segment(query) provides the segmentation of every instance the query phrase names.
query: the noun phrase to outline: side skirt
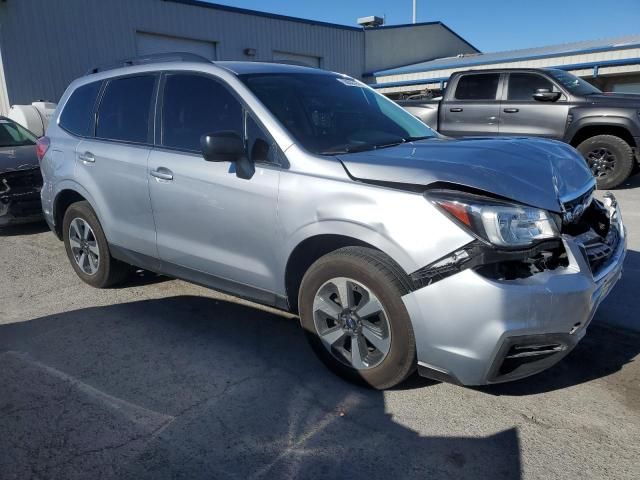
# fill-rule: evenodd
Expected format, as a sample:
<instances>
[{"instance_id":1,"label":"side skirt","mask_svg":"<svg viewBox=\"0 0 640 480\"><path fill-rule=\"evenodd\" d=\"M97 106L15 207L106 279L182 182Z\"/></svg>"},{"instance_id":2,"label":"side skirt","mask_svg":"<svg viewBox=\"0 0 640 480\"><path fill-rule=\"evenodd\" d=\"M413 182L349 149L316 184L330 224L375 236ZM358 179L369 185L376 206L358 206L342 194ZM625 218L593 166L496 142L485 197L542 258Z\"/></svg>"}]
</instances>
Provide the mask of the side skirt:
<instances>
[{"instance_id":1,"label":"side skirt","mask_svg":"<svg viewBox=\"0 0 640 480\"><path fill-rule=\"evenodd\" d=\"M286 311L290 311L286 297L224 278L218 277L196 270L162 261L158 259L109 243L110 254L115 258L121 261L145 270L179 279L254 302Z\"/></svg>"}]
</instances>

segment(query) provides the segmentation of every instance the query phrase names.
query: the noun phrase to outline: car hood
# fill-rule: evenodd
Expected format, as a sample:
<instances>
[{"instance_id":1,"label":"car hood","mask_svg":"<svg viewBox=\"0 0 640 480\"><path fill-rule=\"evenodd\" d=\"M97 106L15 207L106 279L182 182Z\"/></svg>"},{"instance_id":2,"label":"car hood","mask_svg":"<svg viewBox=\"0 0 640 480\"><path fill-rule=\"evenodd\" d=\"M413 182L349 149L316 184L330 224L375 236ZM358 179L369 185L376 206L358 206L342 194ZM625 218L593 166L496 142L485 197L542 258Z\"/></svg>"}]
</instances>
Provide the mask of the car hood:
<instances>
[{"instance_id":1,"label":"car hood","mask_svg":"<svg viewBox=\"0 0 640 480\"><path fill-rule=\"evenodd\" d=\"M39 168L39 163L37 158L35 145L28 145L26 146L0 147L0 173L5 173L9 171L22 170L37 168Z\"/></svg>"},{"instance_id":2,"label":"car hood","mask_svg":"<svg viewBox=\"0 0 640 480\"><path fill-rule=\"evenodd\" d=\"M557 141L532 138L463 138L459 139L433 139L403 144L387 148L337 156L350 175L358 180L429 186L440 181L478 189L528 205L557 212L561 211L561 198L570 199L596 183L584 160L572 147Z\"/></svg>"},{"instance_id":3,"label":"car hood","mask_svg":"<svg viewBox=\"0 0 640 480\"><path fill-rule=\"evenodd\" d=\"M635 108L636 107L640 107L640 94L612 93L604 93L600 94L590 95L586 97L587 101L593 104L600 105L605 105L625 107Z\"/></svg>"}]
</instances>

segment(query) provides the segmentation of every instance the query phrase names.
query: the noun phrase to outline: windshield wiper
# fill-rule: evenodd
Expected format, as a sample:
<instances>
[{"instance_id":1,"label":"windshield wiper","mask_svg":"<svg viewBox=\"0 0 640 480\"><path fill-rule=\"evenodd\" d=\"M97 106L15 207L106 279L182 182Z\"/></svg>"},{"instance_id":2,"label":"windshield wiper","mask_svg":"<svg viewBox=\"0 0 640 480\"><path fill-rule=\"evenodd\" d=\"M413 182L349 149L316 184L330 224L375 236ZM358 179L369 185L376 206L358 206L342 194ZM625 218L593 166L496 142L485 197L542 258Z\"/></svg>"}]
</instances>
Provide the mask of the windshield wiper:
<instances>
[{"instance_id":1,"label":"windshield wiper","mask_svg":"<svg viewBox=\"0 0 640 480\"><path fill-rule=\"evenodd\" d=\"M364 151L376 149L376 145L366 144L361 144L353 145L347 144L349 145L340 145L318 153L321 155L331 155L351 153L361 152Z\"/></svg>"},{"instance_id":2,"label":"windshield wiper","mask_svg":"<svg viewBox=\"0 0 640 480\"><path fill-rule=\"evenodd\" d=\"M410 142L422 140L435 138L434 136L430 135L427 135L423 136L417 136L404 138L405 143L406 142Z\"/></svg>"}]
</instances>

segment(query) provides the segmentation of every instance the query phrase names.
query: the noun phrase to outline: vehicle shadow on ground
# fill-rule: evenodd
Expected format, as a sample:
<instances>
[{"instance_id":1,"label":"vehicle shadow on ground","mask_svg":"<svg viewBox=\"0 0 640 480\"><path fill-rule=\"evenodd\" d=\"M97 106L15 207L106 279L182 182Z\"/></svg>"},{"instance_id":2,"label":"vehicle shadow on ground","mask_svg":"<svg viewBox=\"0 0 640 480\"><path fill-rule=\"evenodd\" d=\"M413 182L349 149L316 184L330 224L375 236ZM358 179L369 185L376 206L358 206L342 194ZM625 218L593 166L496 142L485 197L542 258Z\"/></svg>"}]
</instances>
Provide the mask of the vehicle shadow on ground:
<instances>
[{"instance_id":1,"label":"vehicle shadow on ground","mask_svg":"<svg viewBox=\"0 0 640 480\"><path fill-rule=\"evenodd\" d=\"M14 236L31 235L38 234L46 232L50 230L46 222L44 220L35 222L2 227L0 227L0 237L7 236Z\"/></svg>"},{"instance_id":2,"label":"vehicle shadow on ground","mask_svg":"<svg viewBox=\"0 0 640 480\"><path fill-rule=\"evenodd\" d=\"M288 319L241 305L195 296L174 297L78 310L0 327L0 463L4 478L126 478L137 479L190 478L403 478L508 479L521 478L520 441L515 427L488 437L423 437L394 421L385 410L384 394L352 385L332 375L313 355L295 319Z\"/></svg>"}]
</instances>

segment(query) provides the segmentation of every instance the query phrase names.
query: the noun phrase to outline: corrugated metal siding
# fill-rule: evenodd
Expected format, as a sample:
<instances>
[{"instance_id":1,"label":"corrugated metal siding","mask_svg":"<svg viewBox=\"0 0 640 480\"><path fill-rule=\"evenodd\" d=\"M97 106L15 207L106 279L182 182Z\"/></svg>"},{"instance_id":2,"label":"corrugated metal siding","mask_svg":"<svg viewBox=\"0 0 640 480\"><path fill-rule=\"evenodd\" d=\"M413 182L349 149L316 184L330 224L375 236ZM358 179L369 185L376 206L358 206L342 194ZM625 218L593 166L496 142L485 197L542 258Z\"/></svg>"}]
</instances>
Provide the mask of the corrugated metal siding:
<instances>
[{"instance_id":1,"label":"corrugated metal siding","mask_svg":"<svg viewBox=\"0 0 640 480\"><path fill-rule=\"evenodd\" d=\"M464 64L459 67L439 70L430 70L422 72L414 72L402 74L388 75L382 75L375 77L376 83L381 84L393 82L406 82L420 80L437 79L448 78L453 72L470 69L513 68L529 68L560 67L570 65L575 65L587 63L604 62L611 60L634 59L640 58L640 48L627 48L627 49L607 51L601 52L553 57L538 59L534 59L506 62L499 62L474 66L464 65ZM631 68L631 70L640 71L640 62ZM581 75L577 70L572 72ZM599 73L604 73L604 67ZM589 69L589 76L593 69Z\"/></svg>"},{"instance_id":2,"label":"corrugated metal siding","mask_svg":"<svg viewBox=\"0 0 640 480\"><path fill-rule=\"evenodd\" d=\"M360 77L364 71L364 36L361 31L271 18L157 0L21 0L0 2L0 42L3 46L5 73L10 102L14 104L28 103L40 99L57 101L71 80L82 75L91 67L136 55L136 31L215 42L219 60L245 60L270 61L274 50L320 57L324 68ZM243 52L244 48L256 48L256 56L248 59ZM34 29L34 19L40 19Z\"/></svg>"},{"instance_id":3,"label":"corrugated metal siding","mask_svg":"<svg viewBox=\"0 0 640 480\"><path fill-rule=\"evenodd\" d=\"M461 54L477 53L477 50L463 39L453 34L449 29L438 22L424 24L365 29L365 67L368 73L390 65L394 66L411 64L415 62Z\"/></svg>"},{"instance_id":4,"label":"corrugated metal siding","mask_svg":"<svg viewBox=\"0 0 640 480\"><path fill-rule=\"evenodd\" d=\"M10 106L6 84L3 65L2 60L2 44L0 40L0 115L7 114ZM1 29L1 23L0 25L0 31Z\"/></svg>"},{"instance_id":5,"label":"corrugated metal siding","mask_svg":"<svg viewBox=\"0 0 640 480\"><path fill-rule=\"evenodd\" d=\"M640 35L629 35L622 37L585 41L540 47L517 50L494 52L458 57L438 58L438 59L375 72L375 76L386 76L455 68L474 68L479 65L490 64L502 64L516 61L533 60L538 60L551 57L563 57L594 53L600 53L606 55L610 52L622 52L626 49L640 47Z\"/></svg>"}]
</instances>

